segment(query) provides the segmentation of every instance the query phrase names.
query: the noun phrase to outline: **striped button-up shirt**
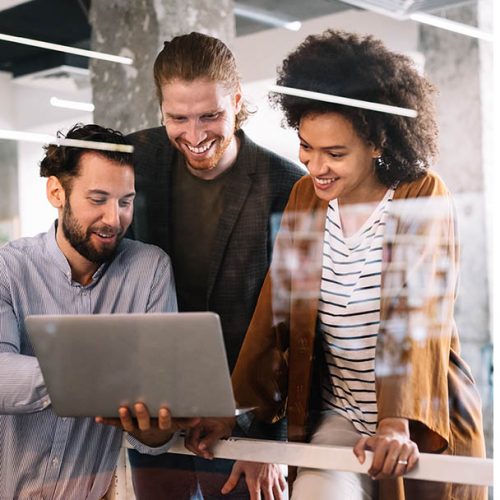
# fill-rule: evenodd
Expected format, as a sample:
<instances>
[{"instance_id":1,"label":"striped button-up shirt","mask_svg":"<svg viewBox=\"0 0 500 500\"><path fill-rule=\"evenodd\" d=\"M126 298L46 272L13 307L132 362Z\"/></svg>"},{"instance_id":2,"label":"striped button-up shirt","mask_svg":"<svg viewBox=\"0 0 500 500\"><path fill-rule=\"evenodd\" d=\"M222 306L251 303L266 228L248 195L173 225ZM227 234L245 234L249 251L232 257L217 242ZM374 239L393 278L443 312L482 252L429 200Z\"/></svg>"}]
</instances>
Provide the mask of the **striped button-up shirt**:
<instances>
[{"instance_id":1,"label":"striped button-up shirt","mask_svg":"<svg viewBox=\"0 0 500 500\"><path fill-rule=\"evenodd\" d=\"M48 232L32 238L25 238L9 243L0 249L0 498L41 499L99 499L106 493L112 477L121 444L122 433L116 428L95 423L92 418L60 418L53 412L44 382L26 332L24 321L28 314L88 314L142 312L169 312L177 310L177 306L170 260L164 252L156 247L125 239L121 242L114 259L98 268L89 285L83 286L72 280L70 266L56 243L54 225ZM139 451L154 454L166 451L167 446L151 449L128 437Z\"/></svg>"}]
</instances>

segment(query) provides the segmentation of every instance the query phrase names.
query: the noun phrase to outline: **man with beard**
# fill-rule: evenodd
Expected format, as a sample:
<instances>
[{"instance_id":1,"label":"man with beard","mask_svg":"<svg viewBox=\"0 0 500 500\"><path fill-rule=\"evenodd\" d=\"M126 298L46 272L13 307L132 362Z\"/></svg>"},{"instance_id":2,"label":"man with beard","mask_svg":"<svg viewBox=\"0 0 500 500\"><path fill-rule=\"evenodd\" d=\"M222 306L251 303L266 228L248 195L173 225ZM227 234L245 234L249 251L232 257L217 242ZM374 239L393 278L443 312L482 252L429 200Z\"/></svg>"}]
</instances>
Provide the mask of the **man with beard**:
<instances>
[{"instance_id":1,"label":"man with beard","mask_svg":"<svg viewBox=\"0 0 500 500\"><path fill-rule=\"evenodd\" d=\"M25 329L25 317L31 314L85 314L177 311L170 259L160 248L122 238L131 223L135 193L134 173L130 153L49 145L40 166L40 175L47 178L47 198L58 211L58 218L47 233L14 241L0 248L0 498L99 499L108 491L122 441L122 430L95 422L93 418L60 418L54 413L40 369ZM128 408L119 409L130 443L143 453L162 453L168 449L168 442L180 423L171 418L167 409L161 408L158 419L151 420L144 405L136 404L134 408L138 421L132 421ZM95 125L77 125L67 135L67 139L129 145L121 134Z\"/></svg>"},{"instance_id":2,"label":"man with beard","mask_svg":"<svg viewBox=\"0 0 500 500\"><path fill-rule=\"evenodd\" d=\"M254 143L240 128L249 114L243 98L234 56L225 44L218 39L198 33L176 37L165 44L154 63L154 78L164 126L138 132L130 136L134 145L137 177L137 196L133 226L134 238L160 246L172 259L180 311L215 311L221 318L229 366L232 371L253 312L271 257L273 229L277 227L292 186L304 173L299 167ZM130 451L136 495L141 499L215 498L234 489L232 498L247 498L249 488L252 497L279 498L284 482L278 467L259 465L218 460L210 462L197 458L168 454L150 457ZM252 429L251 437L277 437L278 429Z\"/></svg>"}]
</instances>

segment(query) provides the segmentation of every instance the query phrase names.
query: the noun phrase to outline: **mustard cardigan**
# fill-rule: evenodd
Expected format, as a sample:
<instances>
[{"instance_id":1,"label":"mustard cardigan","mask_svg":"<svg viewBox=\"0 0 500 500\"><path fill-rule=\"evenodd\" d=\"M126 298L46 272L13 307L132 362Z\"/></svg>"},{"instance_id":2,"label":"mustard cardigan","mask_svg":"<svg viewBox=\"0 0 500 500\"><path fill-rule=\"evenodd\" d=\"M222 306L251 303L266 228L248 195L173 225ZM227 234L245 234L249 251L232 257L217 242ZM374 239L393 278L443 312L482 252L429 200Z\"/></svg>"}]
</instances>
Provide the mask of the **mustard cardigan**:
<instances>
[{"instance_id":1,"label":"mustard cardigan","mask_svg":"<svg viewBox=\"0 0 500 500\"><path fill-rule=\"evenodd\" d=\"M409 418L411 437L420 451L484 457L484 439L482 429L481 402L469 369L460 356L460 346L453 316L458 258L452 206L447 188L437 174L430 171L419 180L397 186L388 217L383 247L380 332L377 340L375 367L378 420L388 417ZM315 194L311 177L307 176L298 181L292 190L275 246L272 264L264 283L232 377L237 404L244 407L255 406L257 418L273 423L287 415L289 441L306 441L311 427L311 416L321 386L317 368L323 363L317 347L317 317L322 265L322 244L328 203L319 199ZM379 481L379 500L485 499L487 488L399 479Z\"/></svg>"}]
</instances>

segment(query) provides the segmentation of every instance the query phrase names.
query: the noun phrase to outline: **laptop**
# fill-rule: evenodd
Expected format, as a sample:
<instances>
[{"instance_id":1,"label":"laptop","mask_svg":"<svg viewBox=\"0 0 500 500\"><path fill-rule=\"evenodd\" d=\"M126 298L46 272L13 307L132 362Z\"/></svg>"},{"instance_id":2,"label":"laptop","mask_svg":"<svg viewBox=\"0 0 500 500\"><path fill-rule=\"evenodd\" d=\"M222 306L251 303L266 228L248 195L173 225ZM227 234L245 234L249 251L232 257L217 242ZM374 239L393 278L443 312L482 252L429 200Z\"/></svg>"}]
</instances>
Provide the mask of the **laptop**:
<instances>
[{"instance_id":1,"label":"laptop","mask_svg":"<svg viewBox=\"0 0 500 500\"><path fill-rule=\"evenodd\" d=\"M224 417L237 415L232 389L219 316L210 312L192 313L110 314L84 315L33 315L26 318L26 327L41 369L55 413L65 417L96 416L117 417L120 405L130 406L139 401L146 404L152 416L156 416L161 405L168 405L173 417Z\"/></svg>"}]
</instances>

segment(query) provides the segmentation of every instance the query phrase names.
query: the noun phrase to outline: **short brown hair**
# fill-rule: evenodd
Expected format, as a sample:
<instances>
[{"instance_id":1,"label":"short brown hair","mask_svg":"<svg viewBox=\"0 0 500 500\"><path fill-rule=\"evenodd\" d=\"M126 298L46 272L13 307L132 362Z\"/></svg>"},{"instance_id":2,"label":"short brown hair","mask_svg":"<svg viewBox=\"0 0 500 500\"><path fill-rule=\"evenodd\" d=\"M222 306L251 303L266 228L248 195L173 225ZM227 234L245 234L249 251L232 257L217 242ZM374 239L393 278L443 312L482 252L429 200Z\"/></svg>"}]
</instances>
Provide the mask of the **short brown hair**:
<instances>
[{"instance_id":1,"label":"short brown hair","mask_svg":"<svg viewBox=\"0 0 500 500\"><path fill-rule=\"evenodd\" d=\"M71 191L73 177L79 177L81 157L90 152L98 155L113 162L123 165L134 167L131 153L122 152L53 144L44 146L45 154L44 158L40 161L40 177L48 177L54 176L57 177L68 195ZM62 138L115 144L131 146L131 142L121 134L121 132L94 124L88 124L76 123L65 136L60 130L57 134L57 137Z\"/></svg>"},{"instance_id":2,"label":"short brown hair","mask_svg":"<svg viewBox=\"0 0 500 500\"><path fill-rule=\"evenodd\" d=\"M164 47L158 55L154 64L154 78L157 96L161 105L162 99L162 86L176 79L191 82L200 78L222 83L229 89L234 92L238 91L240 84L240 77L238 73L234 56L227 46L220 39L196 32L175 37L170 41L164 43ZM235 128L239 129L250 113L244 101L240 111L237 115Z\"/></svg>"}]
</instances>

